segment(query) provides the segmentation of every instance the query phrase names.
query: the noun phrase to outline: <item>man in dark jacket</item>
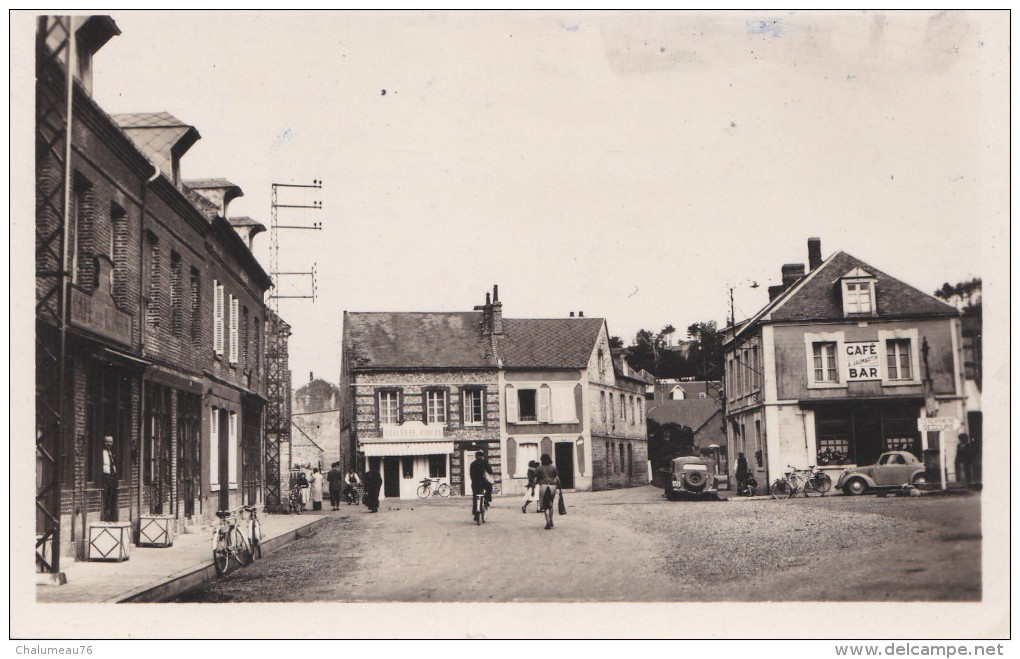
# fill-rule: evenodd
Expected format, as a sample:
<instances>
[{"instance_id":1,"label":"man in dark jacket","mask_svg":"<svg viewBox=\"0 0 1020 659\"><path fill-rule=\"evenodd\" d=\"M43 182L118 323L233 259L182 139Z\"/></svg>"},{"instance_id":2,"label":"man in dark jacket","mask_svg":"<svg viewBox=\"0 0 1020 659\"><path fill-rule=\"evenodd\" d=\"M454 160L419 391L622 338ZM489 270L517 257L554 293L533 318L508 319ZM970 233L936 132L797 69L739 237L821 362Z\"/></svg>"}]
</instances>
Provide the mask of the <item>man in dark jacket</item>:
<instances>
[{"instance_id":1,"label":"man in dark jacket","mask_svg":"<svg viewBox=\"0 0 1020 659\"><path fill-rule=\"evenodd\" d=\"M469 471L472 493L473 496L481 493L485 493L485 501L487 506L491 504L493 487L491 480L486 478L485 474L488 474L494 481L494 474L491 466L485 458L484 452L480 450L475 453L476 458L470 465Z\"/></svg>"},{"instance_id":2,"label":"man in dark jacket","mask_svg":"<svg viewBox=\"0 0 1020 659\"><path fill-rule=\"evenodd\" d=\"M365 475L364 480L365 493L363 497L363 502L373 513L378 512L379 506L379 494L382 484L382 478L374 469L370 469Z\"/></svg>"}]
</instances>

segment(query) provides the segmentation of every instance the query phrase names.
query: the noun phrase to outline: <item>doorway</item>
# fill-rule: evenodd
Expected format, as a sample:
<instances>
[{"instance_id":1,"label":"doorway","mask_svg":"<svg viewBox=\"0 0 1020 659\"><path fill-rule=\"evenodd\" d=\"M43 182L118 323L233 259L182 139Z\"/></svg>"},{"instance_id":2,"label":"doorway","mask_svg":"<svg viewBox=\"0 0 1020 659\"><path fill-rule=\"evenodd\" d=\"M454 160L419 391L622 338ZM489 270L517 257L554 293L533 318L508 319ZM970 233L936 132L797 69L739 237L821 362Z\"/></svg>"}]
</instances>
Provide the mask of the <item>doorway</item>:
<instances>
[{"instance_id":1,"label":"doorway","mask_svg":"<svg viewBox=\"0 0 1020 659\"><path fill-rule=\"evenodd\" d=\"M562 489L574 489L574 475L573 442L557 442L554 447L555 456L554 461L560 480Z\"/></svg>"},{"instance_id":2,"label":"doorway","mask_svg":"<svg viewBox=\"0 0 1020 659\"><path fill-rule=\"evenodd\" d=\"M384 496L388 498L399 498L400 494L400 457L394 456L388 456L383 458L383 472Z\"/></svg>"}]
</instances>

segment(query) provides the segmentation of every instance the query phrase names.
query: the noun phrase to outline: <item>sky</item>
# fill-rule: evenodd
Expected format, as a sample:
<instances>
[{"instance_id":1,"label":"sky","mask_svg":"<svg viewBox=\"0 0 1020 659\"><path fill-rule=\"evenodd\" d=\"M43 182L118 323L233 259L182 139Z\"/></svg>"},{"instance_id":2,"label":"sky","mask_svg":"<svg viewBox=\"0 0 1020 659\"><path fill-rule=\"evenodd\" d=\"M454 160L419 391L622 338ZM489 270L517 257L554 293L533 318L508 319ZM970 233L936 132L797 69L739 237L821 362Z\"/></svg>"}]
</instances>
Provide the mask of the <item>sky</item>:
<instances>
[{"instance_id":1,"label":"sky","mask_svg":"<svg viewBox=\"0 0 1020 659\"><path fill-rule=\"evenodd\" d=\"M819 236L824 257L843 250L926 292L976 276L993 282L1008 248L1008 15L959 12L534 12L293 12L111 12L122 33L96 55L93 95L108 113L167 111L197 128L203 137L181 160L184 179L225 177L246 193L230 205L230 216L250 216L269 226L271 183L323 182L322 190L282 190L278 203L322 203L322 211L280 210L280 225L322 223L322 231L280 230L280 270L317 273L317 300L281 300L280 312L293 327L289 354L295 387L314 374L335 382L339 376L342 311L470 311L498 283L506 317L566 317L572 310L607 319L609 330L629 343L637 330L727 320L731 287L738 321L762 307L783 263L807 262L807 238ZM283 295L311 294L309 277L282 277ZM256 237L255 254L269 271L269 233Z\"/></svg>"}]
</instances>

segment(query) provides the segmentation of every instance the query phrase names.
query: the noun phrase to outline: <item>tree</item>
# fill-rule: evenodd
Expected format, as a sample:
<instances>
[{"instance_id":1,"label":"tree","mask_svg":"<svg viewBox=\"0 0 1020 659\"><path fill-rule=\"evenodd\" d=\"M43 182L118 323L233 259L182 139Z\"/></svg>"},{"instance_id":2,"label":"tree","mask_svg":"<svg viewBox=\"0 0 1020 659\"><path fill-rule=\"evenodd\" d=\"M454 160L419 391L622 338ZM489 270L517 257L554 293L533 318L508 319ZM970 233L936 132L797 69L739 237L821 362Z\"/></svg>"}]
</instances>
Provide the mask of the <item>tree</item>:
<instances>
[{"instance_id":1,"label":"tree","mask_svg":"<svg viewBox=\"0 0 1020 659\"><path fill-rule=\"evenodd\" d=\"M623 340L618 336L610 336L609 339L609 345L611 350L623 348L624 344Z\"/></svg>"}]
</instances>

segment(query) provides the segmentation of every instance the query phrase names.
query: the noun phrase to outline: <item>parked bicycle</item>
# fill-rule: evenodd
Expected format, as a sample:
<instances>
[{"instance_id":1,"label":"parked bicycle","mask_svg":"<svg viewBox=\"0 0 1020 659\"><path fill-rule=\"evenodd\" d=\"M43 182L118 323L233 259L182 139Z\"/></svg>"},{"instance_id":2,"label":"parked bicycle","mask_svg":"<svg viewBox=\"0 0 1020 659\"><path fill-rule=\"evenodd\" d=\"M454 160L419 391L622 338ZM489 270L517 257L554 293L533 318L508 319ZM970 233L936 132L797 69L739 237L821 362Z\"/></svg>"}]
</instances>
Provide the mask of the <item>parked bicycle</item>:
<instances>
[{"instance_id":1,"label":"parked bicycle","mask_svg":"<svg viewBox=\"0 0 1020 659\"><path fill-rule=\"evenodd\" d=\"M784 498L791 498L802 490L805 497L816 493L821 497L833 487L831 477L826 473L816 469L812 466L805 470L798 469L788 464L790 471L785 472L784 476L772 482L770 486L770 493L773 499Z\"/></svg>"},{"instance_id":2,"label":"parked bicycle","mask_svg":"<svg viewBox=\"0 0 1020 659\"><path fill-rule=\"evenodd\" d=\"M486 516L489 505L486 500L486 496L484 492L473 495L473 516L477 525L480 525L486 522Z\"/></svg>"},{"instance_id":3,"label":"parked bicycle","mask_svg":"<svg viewBox=\"0 0 1020 659\"><path fill-rule=\"evenodd\" d=\"M426 499L437 493L440 497L447 498L450 496L451 492L450 486L439 479L424 478L417 489L417 496L422 499ZM439 484L434 488L432 483Z\"/></svg>"},{"instance_id":4,"label":"parked bicycle","mask_svg":"<svg viewBox=\"0 0 1020 659\"><path fill-rule=\"evenodd\" d=\"M257 507L252 505L248 505L243 507L244 512L248 513L248 518L243 521L247 522L246 527L246 535L247 543L250 554L253 559L262 559L262 545L261 541L263 537Z\"/></svg>"},{"instance_id":5,"label":"parked bicycle","mask_svg":"<svg viewBox=\"0 0 1020 659\"><path fill-rule=\"evenodd\" d=\"M238 519L237 513L245 507L239 509L224 511L217 511L216 515L220 521L219 525L214 528L212 542L213 561L217 574L222 576L230 569L231 563L235 563L239 566L245 566L252 562L251 550L246 540Z\"/></svg>"},{"instance_id":6,"label":"parked bicycle","mask_svg":"<svg viewBox=\"0 0 1020 659\"><path fill-rule=\"evenodd\" d=\"M737 490L737 494L740 496L745 496L750 497L757 494L758 481L753 476L749 475L742 483L738 483Z\"/></svg>"}]
</instances>

